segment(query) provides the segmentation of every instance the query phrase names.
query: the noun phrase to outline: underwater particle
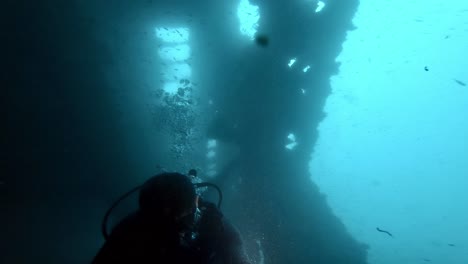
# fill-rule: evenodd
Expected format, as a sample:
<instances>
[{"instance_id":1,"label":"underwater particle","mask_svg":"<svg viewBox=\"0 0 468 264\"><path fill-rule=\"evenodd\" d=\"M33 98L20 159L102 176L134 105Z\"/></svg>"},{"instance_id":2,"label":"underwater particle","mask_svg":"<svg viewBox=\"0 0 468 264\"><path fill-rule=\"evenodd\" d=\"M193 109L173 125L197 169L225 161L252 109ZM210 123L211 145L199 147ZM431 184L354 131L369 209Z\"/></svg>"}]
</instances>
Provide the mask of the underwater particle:
<instances>
[{"instance_id":1,"label":"underwater particle","mask_svg":"<svg viewBox=\"0 0 468 264\"><path fill-rule=\"evenodd\" d=\"M267 35L263 34L256 34L255 36L255 40L256 44L263 47L267 47L269 43L269 37Z\"/></svg>"},{"instance_id":2,"label":"underwater particle","mask_svg":"<svg viewBox=\"0 0 468 264\"><path fill-rule=\"evenodd\" d=\"M295 63L297 60L298 59L294 58L290 60L288 64L289 67L292 67Z\"/></svg>"},{"instance_id":3,"label":"underwater particle","mask_svg":"<svg viewBox=\"0 0 468 264\"><path fill-rule=\"evenodd\" d=\"M289 150L293 150L298 144L296 141L296 136L292 133L290 133L287 137L289 142L290 143L286 145L285 148Z\"/></svg>"},{"instance_id":4,"label":"underwater particle","mask_svg":"<svg viewBox=\"0 0 468 264\"><path fill-rule=\"evenodd\" d=\"M424 68L425 71L429 71L428 67L426 65Z\"/></svg>"},{"instance_id":5,"label":"underwater particle","mask_svg":"<svg viewBox=\"0 0 468 264\"><path fill-rule=\"evenodd\" d=\"M321 11L322 11L325 6L325 3L321 1L319 1L318 0L317 5L315 12L317 13Z\"/></svg>"},{"instance_id":6,"label":"underwater particle","mask_svg":"<svg viewBox=\"0 0 468 264\"><path fill-rule=\"evenodd\" d=\"M463 82L459 80L455 79L453 80L458 84L462 86L466 86L466 83Z\"/></svg>"},{"instance_id":7,"label":"underwater particle","mask_svg":"<svg viewBox=\"0 0 468 264\"><path fill-rule=\"evenodd\" d=\"M295 142L293 142L288 144L284 147L289 150L293 150L297 145L297 143Z\"/></svg>"}]
</instances>

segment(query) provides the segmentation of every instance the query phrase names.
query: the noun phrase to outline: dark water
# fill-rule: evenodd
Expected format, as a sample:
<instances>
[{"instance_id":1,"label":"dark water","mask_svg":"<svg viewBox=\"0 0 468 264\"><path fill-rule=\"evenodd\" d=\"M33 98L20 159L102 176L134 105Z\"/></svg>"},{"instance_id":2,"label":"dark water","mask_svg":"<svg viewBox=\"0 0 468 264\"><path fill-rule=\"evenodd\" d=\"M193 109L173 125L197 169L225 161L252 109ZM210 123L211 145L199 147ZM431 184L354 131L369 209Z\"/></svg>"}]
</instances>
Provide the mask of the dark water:
<instances>
[{"instance_id":1,"label":"dark water","mask_svg":"<svg viewBox=\"0 0 468 264\"><path fill-rule=\"evenodd\" d=\"M1 155L2 167L0 191L1 263L81 263L90 261L103 242L99 231L102 215L118 195L163 170L187 172L189 168L198 168L202 178L221 185L225 195L224 212L241 230L249 253L257 263L366 263L366 246L355 241L332 213L317 188L309 179L308 161L317 135L316 127L323 117L323 104L330 90L329 77L339 70L335 61L347 31L353 29L351 21L358 3L354 1L338 4L331 3L319 13L314 13L314 3L296 1L251 1L259 6L258 38L254 41L241 33L237 14L239 1L8 1L2 6L2 107L3 119ZM132 205L131 201L116 212L113 221L126 214ZM161 37L165 30L180 40L176 43ZM287 67L291 58L298 58L295 67ZM190 53L186 55L183 45L189 45ZM309 65L310 72L303 71Z\"/></svg>"}]
</instances>

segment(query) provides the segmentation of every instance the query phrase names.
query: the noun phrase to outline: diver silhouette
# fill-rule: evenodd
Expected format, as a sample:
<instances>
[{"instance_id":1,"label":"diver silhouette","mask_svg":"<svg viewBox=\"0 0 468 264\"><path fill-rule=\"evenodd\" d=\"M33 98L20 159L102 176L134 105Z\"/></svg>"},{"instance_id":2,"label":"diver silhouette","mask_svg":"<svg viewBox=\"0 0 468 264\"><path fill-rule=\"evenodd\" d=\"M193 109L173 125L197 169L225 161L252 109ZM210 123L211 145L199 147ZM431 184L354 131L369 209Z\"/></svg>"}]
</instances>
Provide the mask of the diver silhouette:
<instances>
[{"instance_id":1,"label":"diver silhouette","mask_svg":"<svg viewBox=\"0 0 468 264\"><path fill-rule=\"evenodd\" d=\"M223 215L219 208L222 200L222 193L216 185L209 183L192 184L190 178L180 173L162 173L151 178L142 185L131 190L124 195L109 209L104 218L102 229L106 241L93 260L92 264L111 263L148 263L171 264L185 263L202 264L251 264L246 254L240 234L236 229ZM107 234L107 220L113 208L122 200L139 189L139 208L125 218L112 230L111 234ZM196 189L201 187L213 187L217 189L220 198L218 205L202 200L196 193Z\"/></svg>"}]
</instances>

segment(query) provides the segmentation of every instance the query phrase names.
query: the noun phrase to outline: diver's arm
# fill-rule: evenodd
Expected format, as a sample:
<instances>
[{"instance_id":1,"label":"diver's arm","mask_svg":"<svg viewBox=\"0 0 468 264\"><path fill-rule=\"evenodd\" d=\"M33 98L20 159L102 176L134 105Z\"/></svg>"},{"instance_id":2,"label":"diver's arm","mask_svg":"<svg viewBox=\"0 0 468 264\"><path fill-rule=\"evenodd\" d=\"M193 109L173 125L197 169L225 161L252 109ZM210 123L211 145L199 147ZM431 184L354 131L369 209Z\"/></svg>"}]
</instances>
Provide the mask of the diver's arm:
<instances>
[{"instance_id":1,"label":"diver's arm","mask_svg":"<svg viewBox=\"0 0 468 264\"><path fill-rule=\"evenodd\" d=\"M225 263L230 264L251 264L246 252L241 235L237 229L228 221L224 217L224 240L225 238L224 245L225 245L224 254Z\"/></svg>"},{"instance_id":2,"label":"diver's arm","mask_svg":"<svg viewBox=\"0 0 468 264\"><path fill-rule=\"evenodd\" d=\"M132 226L137 225L133 222L135 222L135 214L131 214L119 223L112 231L109 237L99 251L93 260L91 264L122 263L130 263L134 262L132 258L132 254L138 250L139 244L139 239L135 235L134 229Z\"/></svg>"},{"instance_id":3,"label":"diver's arm","mask_svg":"<svg viewBox=\"0 0 468 264\"><path fill-rule=\"evenodd\" d=\"M91 263L94 264L114 263L118 263L120 258L119 259L118 253L112 244L112 243L106 242L105 243L94 258Z\"/></svg>"},{"instance_id":4,"label":"diver's arm","mask_svg":"<svg viewBox=\"0 0 468 264\"><path fill-rule=\"evenodd\" d=\"M208 248L211 248L211 244L214 243L213 249L217 252L215 259L212 263L233 264L249 264L251 263L246 253L240 233L223 215L221 211L217 208L215 204L201 200L200 201L200 208L203 213L199 225L200 239L208 244Z\"/></svg>"}]
</instances>

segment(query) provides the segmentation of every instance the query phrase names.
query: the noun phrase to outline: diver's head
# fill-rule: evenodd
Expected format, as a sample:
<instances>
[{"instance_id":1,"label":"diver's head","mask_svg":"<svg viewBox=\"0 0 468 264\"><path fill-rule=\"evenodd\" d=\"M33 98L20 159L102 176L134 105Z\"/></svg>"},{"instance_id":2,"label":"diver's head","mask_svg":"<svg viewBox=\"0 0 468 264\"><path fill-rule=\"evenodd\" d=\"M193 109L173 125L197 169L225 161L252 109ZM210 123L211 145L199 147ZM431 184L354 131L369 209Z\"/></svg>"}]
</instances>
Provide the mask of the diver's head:
<instances>
[{"instance_id":1,"label":"diver's head","mask_svg":"<svg viewBox=\"0 0 468 264\"><path fill-rule=\"evenodd\" d=\"M162 173L151 178L144 183L140 191L139 198L139 209L142 215L148 219L163 224L167 227L176 229L177 232L183 232L186 230L192 229L195 224L198 204L198 197L196 194L195 188L188 177L182 174L176 173Z\"/></svg>"}]
</instances>

